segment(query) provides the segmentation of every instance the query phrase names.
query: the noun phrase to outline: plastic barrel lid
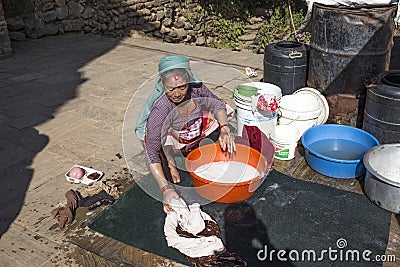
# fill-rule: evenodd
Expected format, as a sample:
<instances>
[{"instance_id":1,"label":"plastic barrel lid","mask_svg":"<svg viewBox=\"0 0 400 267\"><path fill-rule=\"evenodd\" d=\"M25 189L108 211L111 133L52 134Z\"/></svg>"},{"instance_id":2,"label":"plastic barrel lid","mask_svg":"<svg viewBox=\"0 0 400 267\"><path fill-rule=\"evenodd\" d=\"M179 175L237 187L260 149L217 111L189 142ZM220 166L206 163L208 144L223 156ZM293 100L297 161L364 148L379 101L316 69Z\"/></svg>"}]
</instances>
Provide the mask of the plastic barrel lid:
<instances>
[{"instance_id":1,"label":"plastic barrel lid","mask_svg":"<svg viewBox=\"0 0 400 267\"><path fill-rule=\"evenodd\" d=\"M326 99L317 89L309 87L305 87L297 90L292 94L308 94L314 96L320 103L322 108L321 113L316 122L316 125L320 125L326 123L328 119L329 115L329 105Z\"/></svg>"}]
</instances>

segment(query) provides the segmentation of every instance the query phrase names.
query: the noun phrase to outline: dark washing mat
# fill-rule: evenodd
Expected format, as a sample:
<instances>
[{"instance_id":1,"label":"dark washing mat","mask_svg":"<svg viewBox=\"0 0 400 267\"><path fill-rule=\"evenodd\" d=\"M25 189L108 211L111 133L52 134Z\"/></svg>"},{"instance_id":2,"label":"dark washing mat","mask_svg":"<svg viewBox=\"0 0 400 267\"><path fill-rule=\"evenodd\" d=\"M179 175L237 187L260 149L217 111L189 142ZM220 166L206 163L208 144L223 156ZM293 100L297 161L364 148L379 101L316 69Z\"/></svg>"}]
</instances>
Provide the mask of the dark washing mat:
<instances>
[{"instance_id":1,"label":"dark washing mat","mask_svg":"<svg viewBox=\"0 0 400 267\"><path fill-rule=\"evenodd\" d=\"M381 262L372 261L375 256L385 254L390 229L391 213L379 208L365 196L314 183L293 178L276 171L272 171L262 185L251 198L243 202L230 204L213 203L202 206L202 210L210 215L219 225L223 241L229 251L234 252L249 263L249 267L260 266L382 266ZM93 230L134 247L183 263L189 264L180 252L173 248L168 247L164 235L163 228L165 217L161 203L148 195L136 184L124 194L119 200L96 217L89 225ZM189 173L181 172L183 183L190 183L191 179ZM154 179L149 175L142 179L155 187ZM186 202L201 201L201 197L195 200L186 197Z\"/></svg>"}]
</instances>

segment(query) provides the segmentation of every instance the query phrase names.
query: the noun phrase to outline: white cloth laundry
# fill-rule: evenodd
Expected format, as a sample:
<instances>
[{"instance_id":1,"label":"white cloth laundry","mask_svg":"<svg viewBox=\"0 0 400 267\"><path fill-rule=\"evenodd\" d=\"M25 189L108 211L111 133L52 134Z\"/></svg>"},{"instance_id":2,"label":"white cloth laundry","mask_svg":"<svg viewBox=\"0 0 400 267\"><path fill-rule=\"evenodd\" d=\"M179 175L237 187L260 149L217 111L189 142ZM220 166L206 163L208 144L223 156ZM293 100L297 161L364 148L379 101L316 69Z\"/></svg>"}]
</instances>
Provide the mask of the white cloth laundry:
<instances>
[{"instance_id":1,"label":"white cloth laundry","mask_svg":"<svg viewBox=\"0 0 400 267\"><path fill-rule=\"evenodd\" d=\"M195 238L189 238L180 236L176 230L178 225L185 231L195 235L199 234L205 227L205 220L214 221L209 215L201 211L199 203L197 203L187 206L185 202L181 199L177 200L174 198L171 204L175 211L167 215L164 226L164 231L168 246L178 249L179 251L187 256L194 258L213 255L217 252L221 252L225 249L221 239L216 236L199 236Z\"/></svg>"}]
</instances>

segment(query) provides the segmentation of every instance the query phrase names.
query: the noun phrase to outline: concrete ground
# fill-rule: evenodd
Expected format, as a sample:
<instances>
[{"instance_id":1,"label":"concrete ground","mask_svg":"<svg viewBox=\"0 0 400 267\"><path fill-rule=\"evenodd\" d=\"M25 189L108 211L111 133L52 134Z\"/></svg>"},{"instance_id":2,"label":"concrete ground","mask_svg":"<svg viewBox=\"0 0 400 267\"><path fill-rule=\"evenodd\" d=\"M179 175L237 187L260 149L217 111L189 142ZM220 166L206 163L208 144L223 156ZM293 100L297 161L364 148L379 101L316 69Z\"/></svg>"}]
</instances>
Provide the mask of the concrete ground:
<instances>
[{"instance_id":1,"label":"concrete ground","mask_svg":"<svg viewBox=\"0 0 400 267\"><path fill-rule=\"evenodd\" d=\"M73 164L91 167L106 173L101 180L118 184L121 191L148 171L144 167L140 145L133 135L133 126L139 111L152 88L159 60L165 55L177 54L189 57L196 72L217 94L228 101L232 101L230 91L234 85L249 81L244 74L244 68L250 66L260 73L253 81L258 81L262 75L263 56L247 52L236 52L199 47L163 43L140 36L118 39L79 34L49 37L13 44L13 56L0 62L0 235L0 266L116 266L113 262L83 249L70 236L86 235L82 231L81 222L93 218L78 209L75 221L63 229L59 229L57 222L49 213L55 208L66 204L65 194L70 188L85 193L85 185L67 182L64 175Z\"/></svg>"}]
</instances>

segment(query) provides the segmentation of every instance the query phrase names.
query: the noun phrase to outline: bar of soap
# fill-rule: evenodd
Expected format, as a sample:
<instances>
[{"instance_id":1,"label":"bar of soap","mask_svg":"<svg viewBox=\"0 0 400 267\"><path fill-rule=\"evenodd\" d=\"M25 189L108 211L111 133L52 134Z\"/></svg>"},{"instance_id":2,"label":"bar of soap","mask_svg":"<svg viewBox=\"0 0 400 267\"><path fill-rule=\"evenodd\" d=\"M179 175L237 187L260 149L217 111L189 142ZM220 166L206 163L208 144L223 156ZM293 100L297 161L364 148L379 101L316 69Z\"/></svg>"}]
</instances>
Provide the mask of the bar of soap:
<instances>
[{"instance_id":1,"label":"bar of soap","mask_svg":"<svg viewBox=\"0 0 400 267\"><path fill-rule=\"evenodd\" d=\"M84 170L81 168L79 167L75 167L71 169L69 173L69 176L76 179L81 179L84 175Z\"/></svg>"}]
</instances>

